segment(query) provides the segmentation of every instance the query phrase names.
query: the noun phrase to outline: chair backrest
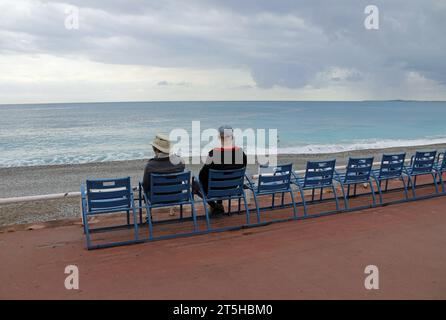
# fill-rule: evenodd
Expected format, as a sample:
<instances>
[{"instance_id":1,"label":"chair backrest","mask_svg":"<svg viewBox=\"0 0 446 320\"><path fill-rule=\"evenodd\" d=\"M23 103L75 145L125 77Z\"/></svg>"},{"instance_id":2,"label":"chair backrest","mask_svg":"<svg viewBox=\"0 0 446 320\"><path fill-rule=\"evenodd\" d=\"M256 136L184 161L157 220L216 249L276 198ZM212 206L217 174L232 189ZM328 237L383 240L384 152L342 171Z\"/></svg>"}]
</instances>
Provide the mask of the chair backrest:
<instances>
[{"instance_id":1,"label":"chair backrest","mask_svg":"<svg viewBox=\"0 0 446 320\"><path fill-rule=\"evenodd\" d=\"M417 151L413 158L412 157L411 168L411 172L414 173L431 173L433 168L436 156L437 151L433 151L423 152Z\"/></svg>"},{"instance_id":2,"label":"chair backrest","mask_svg":"<svg viewBox=\"0 0 446 320\"><path fill-rule=\"evenodd\" d=\"M261 193L285 191L290 189L291 176L292 172L292 164L286 164L284 165L280 165L273 167L273 175L259 175L258 184L258 193Z\"/></svg>"},{"instance_id":3,"label":"chair backrest","mask_svg":"<svg viewBox=\"0 0 446 320\"><path fill-rule=\"evenodd\" d=\"M331 186L333 182L332 183L335 167L336 161L334 158L333 160L321 161L308 161L307 163L305 176L304 181L304 187L311 187L315 188L322 187Z\"/></svg>"},{"instance_id":4,"label":"chair backrest","mask_svg":"<svg viewBox=\"0 0 446 320\"><path fill-rule=\"evenodd\" d=\"M381 165L379 175L380 178L392 178L399 177L401 176L403 171L405 158L406 154L404 153L400 153L402 154L384 154L382 157Z\"/></svg>"},{"instance_id":5,"label":"chair backrest","mask_svg":"<svg viewBox=\"0 0 446 320\"><path fill-rule=\"evenodd\" d=\"M368 158L350 158L347 165L346 170L344 181L346 183L350 183L352 182L357 183L364 182L368 182L370 178L374 157L370 157Z\"/></svg>"},{"instance_id":6,"label":"chair backrest","mask_svg":"<svg viewBox=\"0 0 446 320\"><path fill-rule=\"evenodd\" d=\"M186 172L163 174L159 174L151 173L150 190L148 196L149 201L153 205L169 205L178 204L190 201L191 197L191 172Z\"/></svg>"},{"instance_id":7,"label":"chair backrest","mask_svg":"<svg viewBox=\"0 0 446 320\"><path fill-rule=\"evenodd\" d=\"M227 170L217 170L211 169L209 170L208 187L207 198L227 198L235 196L241 196L243 193L243 189L246 167L241 169Z\"/></svg>"},{"instance_id":8,"label":"chair backrest","mask_svg":"<svg viewBox=\"0 0 446 320\"><path fill-rule=\"evenodd\" d=\"M129 176L128 178L88 180L86 182L88 206L90 212L101 211L107 212L108 211L115 211L121 209L125 210L131 206L131 196L132 190Z\"/></svg>"}]
</instances>

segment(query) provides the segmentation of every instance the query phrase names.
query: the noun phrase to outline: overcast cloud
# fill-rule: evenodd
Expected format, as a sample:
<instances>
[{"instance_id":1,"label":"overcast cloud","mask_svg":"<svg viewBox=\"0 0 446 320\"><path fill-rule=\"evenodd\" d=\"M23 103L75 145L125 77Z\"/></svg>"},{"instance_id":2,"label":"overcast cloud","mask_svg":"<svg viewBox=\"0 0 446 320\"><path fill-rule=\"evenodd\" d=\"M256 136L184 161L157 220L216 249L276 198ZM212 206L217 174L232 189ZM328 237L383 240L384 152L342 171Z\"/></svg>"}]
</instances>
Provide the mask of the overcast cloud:
<instances>
[{"instance_id":1,"label":"overcast cloud","mask_svg":"<svg viewBox=\"0 0 446 320\"><path fill-rule=\"evenodd\" d=\"M0 103L139 100L255 100L259 99L294 100L422 99L433 100L446 99L446 0L438 0L324 1L320 0L285 1L247 0L204 1L198 0L179 1L105 0L100 1L72 0L68 2L44 0L0 0ZM364 8L371 3L380 9L380 30L366 30L364 26ZM79 30L65 29L66 9L74 5L79 8Z\"/></svg>"}]
</instances>

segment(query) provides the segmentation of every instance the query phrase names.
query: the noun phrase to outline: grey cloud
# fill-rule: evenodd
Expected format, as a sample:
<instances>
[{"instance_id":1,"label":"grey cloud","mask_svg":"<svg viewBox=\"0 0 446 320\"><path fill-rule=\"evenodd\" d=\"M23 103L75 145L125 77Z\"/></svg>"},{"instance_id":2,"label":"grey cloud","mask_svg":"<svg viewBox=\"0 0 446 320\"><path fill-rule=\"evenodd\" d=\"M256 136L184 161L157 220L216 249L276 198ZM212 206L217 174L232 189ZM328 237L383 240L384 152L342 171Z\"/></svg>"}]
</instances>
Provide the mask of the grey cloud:
<instances>
[{"instance_id":1,"label":"grey cloud","mask_svg":"<svg viewBox=\"0 0 446 320\"><path fill-rule=\"evenodd\" d=\"M407 72L413 71L440 83L446 83L446 64L443 56L446 51L445 26L446 7L440 0L410 1L397 0L393 1L377 0L373 3L380 8L380 30L368 31L363 26L365 15L363 11L369 1L357 0L331 1L313 0L291 1L252 0L202 1L137 1L104 1L73 0L69 3L80 7L80 30L66 30L63 26L65 3L51 0L39 5L30 1L29 10L8 7L6 2L2 10L4 16L0 21L0 54L29 53L47 53L66 56L81 55L93 60L107 63L136 64L166 67L187 67L204 69L237 68L249 70L258 88L284 87L298 88L308 85L324 86L324 81L318 80L318 75L334 67L357 71L345 77L333 76L332 82L366 82L371 86L386 86L401 83Z\"/></svg>"}]
</instances>

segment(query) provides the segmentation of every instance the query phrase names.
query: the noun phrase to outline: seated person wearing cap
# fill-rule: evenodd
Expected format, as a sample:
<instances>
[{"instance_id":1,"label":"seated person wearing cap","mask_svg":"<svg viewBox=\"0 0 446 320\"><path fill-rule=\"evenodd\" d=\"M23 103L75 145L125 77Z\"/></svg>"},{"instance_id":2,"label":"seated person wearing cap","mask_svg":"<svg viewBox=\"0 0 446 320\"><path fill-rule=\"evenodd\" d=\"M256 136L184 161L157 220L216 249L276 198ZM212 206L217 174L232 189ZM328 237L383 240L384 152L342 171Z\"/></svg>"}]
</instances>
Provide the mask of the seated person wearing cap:
<instances>
[{"instance_id":1,"label":"seated person wearing cap","mask_svg":"<svg viewBox=\"0 0 446 320\"><path fill-rule=\"evenodd\" d=\"M219 133L221 145L219 148L215 148L209 152L208 157L205 164L200 171L199 175L199 179L203 187L205 193L207 193L209 172L210 169L217 170L228 170L245 168L247 164L247 159L246 155L241 148L234 146L233 135L233 131L232 127L226 125L219 128ZM215 214L224 213L224 209L222 201L210 201L209 203L211 214Z\"/></svg>"},{"instance_id":2,"label":"seated person wearing cap","mask_svg":"<svg viewBox=\"0 0 446 320\"><path fill-rule=\"evenodd\" d=\"M171 143L169 139L166 135L161 134L157 134L151 145L156 156L148 161L145 167L143 181L143 187L145 192L148 193L150 189L151 173L176 173L184 171L185 167L184 162L181 158L175 155L170 155Z\"/></svg>"}]
</instances>

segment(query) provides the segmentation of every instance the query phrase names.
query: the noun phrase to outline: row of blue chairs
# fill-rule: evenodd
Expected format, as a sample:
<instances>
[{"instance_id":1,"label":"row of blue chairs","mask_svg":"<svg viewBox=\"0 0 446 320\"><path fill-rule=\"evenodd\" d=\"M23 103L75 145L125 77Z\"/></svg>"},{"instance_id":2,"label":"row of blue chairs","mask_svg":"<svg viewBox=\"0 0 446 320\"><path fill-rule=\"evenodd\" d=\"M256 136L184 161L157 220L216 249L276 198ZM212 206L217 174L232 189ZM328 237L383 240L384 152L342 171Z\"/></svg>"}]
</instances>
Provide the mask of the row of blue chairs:
<instances>
[{"instance_id":1,"label":"row of blue chairs","mask_svg":"<svg viewBox=\"0 0 446 320\"><path fill-rule=\"evenodd\" d=\"M388 192L389 180L401 180L405 198L399 201L415 200L419 198L416 193L417 177L421 175L431 175L436 194L445 194L443 174L446 170L446 158L443 152L439 154L435 151L417 152L411 157L409 165L405 165L406 153L382 155L380 168L374 169L374 157L350 158L343 172L336 170L336 160L318 161L308 161L303 177L294 171L291 164L278 165L272 169L270 173L258 175L257 181L253 181L252 176L246 173L245 169L231 170L210 170L207 193L203 188L198 179L187 172L168 174L152 174L150 190L144 190L141 183L137 188L139 196L135 200L130 178L93 180L87 180L86 184L81 186L82 206L82 214L88 249L107 247L154 240L163 237L153 237L153 224L163 221L153 221L152 210L156 208L180 206L180 220L183 220L183 206L190 206L193 231L164 237L172 237L221 230L212 226L207 206L207 201L220 201L225 200L229 201L228 211L231 215L231 201L238 201L238 214L242 213L241 204L243 200L247 223L242 226L253 226L262 224L261 211L278 208L291 207L293 211L293 220L308 217L308 205L323 200L324 189L331 189L337 210L325 214L359 209L350 207L349 198L357 196L357 185L368 184L372 201L371 207L378 205L373 182L375 182L380 205L389 204L383 202L383 192ZM132 240L92 245L91 233L123 228L134 227L134 236ZM127 212L127 224L110 227L90 228L88 218L97 214ZM204 218L206 222L206 231L199 230L192 185L194 181L198 185L204 208ZM254 199L256 211L256 222L252 221L245 190L251 190ZM260 207L259 196L272 196L270 207ZM147 225L148 235L139 240L139 229L141 225ZM336 189L339 184L345 208L341 208ZM301 203L296 203L294 194L296 190L300 193ZM274 204L277 193L282 196L280 205ZM303 206L303 216L298 216L298 204ZM305 190L311 190L311 201L306 199ZM285 194L290 194L291 203L285 203ZM315 190L319 190L319 200L315 199ZM143 222L143 210L146 210L147 218ZM442 192L438 190L437 181L441 184ZM408 188L412 189L412 198L409 197ZM353 195L350 193L353 186ZM272 221L284 221L278 219Z\"/></svg>"}]
</instances>

